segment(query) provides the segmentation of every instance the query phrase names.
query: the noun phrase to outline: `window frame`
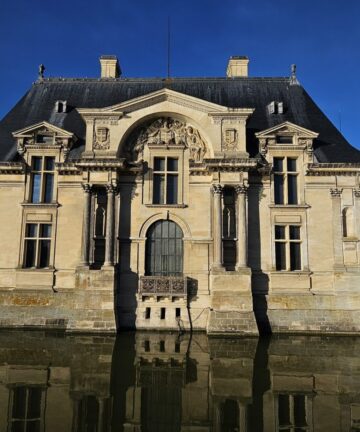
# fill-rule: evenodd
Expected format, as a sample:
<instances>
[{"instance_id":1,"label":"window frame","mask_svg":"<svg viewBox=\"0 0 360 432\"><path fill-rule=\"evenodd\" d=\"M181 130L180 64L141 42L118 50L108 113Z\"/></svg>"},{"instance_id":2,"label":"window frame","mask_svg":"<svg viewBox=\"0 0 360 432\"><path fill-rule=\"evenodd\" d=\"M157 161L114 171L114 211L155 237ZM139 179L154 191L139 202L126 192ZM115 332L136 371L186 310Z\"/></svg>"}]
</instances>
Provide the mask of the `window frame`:
<instances>
[{"instance_id":1,"label":"window frame","mask_svg":"<svg viewBox=\"0 0 360 432\"><path fill-rule=\"evenodd\" d=\"M25 269L47 269L51 268L51 257L53 237L53 224L50 222L44 222L40 221L34 222L30 222L26 221L25 223L23 241L23 252L22 267ZM27 258L27 245L31 242L35 242L35 255L34 259L35 265L33 266L26 266ZM48 260L48 265L44 266L41 266L41 242L45 241L49 242ZM27 235L27 227L31 225L36 225L36 235L32 236ZM50 236L42 236L41 232L44 225L50 226Z\"/></svg>"},{"instance_id":2,"label":"window frame","mask_svg":"<svg viewBox=\"0 0 360 432\"><path fill-rule=\"evenodd\" d=\"M300 205L301 198L300 200L299 186L300 180L299 161L299 157L295 155L285 155L273 155L273 201L274 205L284 206L296 206ZM296 178L296 203L289 203L289 183L290 178ZM277 193L276 188L276 177L282 177L282 202L276 202ZM296 171L288 171L288 160L296 160ZM282 171L275 171L275 160L282 160Z\"/></svg>"},{"instance_id":3,"label":"window frame","mask_svg":"<svg viewBox=\"0 0 360 432\"><path fill-rule=\"evenodd\" d=\"M167 155L165 156L153 156L152 167L153 165L152 174L153 179L152 184L152 203L155 205L163 205L167 206L172 205L179 205L179 158L175 156L171 155ZM156 203L154 202L155 196L155 188L156 184L155 180L156 176L164 176L164 202L160 202ZM176 196L176 202L169 203L168 188L168 182L170 177L177 177ZM156 163L155 163L157 159L164 159L164 170L155 170ZM168 165L169 160L177 160L177 170L169 170ZM159 197L162 196L160 192Z\"/></svg>"},{"instance_id":4,"label":"window frame","mask_svg":"<svg viewBox=\"0 0 360 432\"><path fill-rule=\"evenodd\" d=\"M274 267L276 272L300 272L304 271L303 243L303 228L301 224L291 223L276 223L273 225L274 253ZM298 269L292 269L291 266L292 261L291 248L291 244L299 244L300 268ZM277 244L285 244L285 268L281 269L277 269ZM290 227L294 227L299 228L299 239L291 239L290 231ZM285 233L284 238L276 238L276 227L285 227Z\"/></svg>"}]
</instances>

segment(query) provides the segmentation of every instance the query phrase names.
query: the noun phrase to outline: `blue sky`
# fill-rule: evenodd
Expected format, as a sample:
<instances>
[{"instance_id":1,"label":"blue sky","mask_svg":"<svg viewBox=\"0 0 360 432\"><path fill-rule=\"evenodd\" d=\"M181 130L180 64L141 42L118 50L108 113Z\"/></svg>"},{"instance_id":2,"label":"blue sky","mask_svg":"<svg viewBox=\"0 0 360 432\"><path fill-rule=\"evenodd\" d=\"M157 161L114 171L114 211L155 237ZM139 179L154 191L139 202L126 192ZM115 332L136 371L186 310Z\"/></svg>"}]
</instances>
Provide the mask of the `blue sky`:
<instances>
[{"instance_id":1,"label":"blue sky","mask_svg":"<svg viewBox=\"0 0 360 432\"><path fill-rule=\"evenodd\" d=\"M124 77L166 76L167 58L166 54L167 16L171 17L172 36L171 41L172 51L171 76L224 76L228 58L232 55L248 55L250 59L250 76L288 76L291 63L296 63L298 79L315 101L333 122L353 145L360 148L360 140L357 129L360 118L360 0L271 0L167 0L109 0L105 1L81 0L2 0L0 6L0 117L4 116L37 78L38 64L43 63L46 67L46 76L81 77L98 77L100 69L98 59L101 54L114 54L119 57Z\"/></svg>"}]
</instances>

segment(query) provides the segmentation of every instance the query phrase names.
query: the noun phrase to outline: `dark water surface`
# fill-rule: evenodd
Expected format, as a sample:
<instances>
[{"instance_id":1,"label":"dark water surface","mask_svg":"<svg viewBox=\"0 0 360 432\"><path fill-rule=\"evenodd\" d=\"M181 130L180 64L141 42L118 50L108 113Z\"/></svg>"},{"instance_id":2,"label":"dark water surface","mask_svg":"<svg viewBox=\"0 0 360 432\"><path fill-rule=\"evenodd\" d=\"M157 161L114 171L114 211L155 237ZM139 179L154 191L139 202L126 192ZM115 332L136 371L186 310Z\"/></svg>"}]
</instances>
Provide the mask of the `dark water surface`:
<instances>
[{"instance_id":1,"label":"dark water surface","mask_svg":"<svg viewBox=\"0 0 360 432\"><path fill-rule=\"evenodd\" d=\"M117 337L70 335L30 331L0 331L0 432L98 432L119 431L136 432L157 431L161 432L246 431L279 432L360 431L360 338L350 337L276 336L267 339L247 338L209 338L204 334L183 334L142 332L121 334Z\"/></svg>"}]
</instances>

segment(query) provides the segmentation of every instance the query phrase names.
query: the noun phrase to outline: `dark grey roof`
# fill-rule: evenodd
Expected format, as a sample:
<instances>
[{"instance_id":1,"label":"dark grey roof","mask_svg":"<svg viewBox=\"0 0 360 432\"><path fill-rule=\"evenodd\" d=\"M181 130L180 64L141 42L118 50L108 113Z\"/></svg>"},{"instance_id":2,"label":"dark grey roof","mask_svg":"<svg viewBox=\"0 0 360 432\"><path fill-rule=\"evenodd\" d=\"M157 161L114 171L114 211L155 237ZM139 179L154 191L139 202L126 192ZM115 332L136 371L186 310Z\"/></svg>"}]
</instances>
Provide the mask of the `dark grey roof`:
<instances>
[{"instance_id":1,"label":"dark grey roof","mask_svg":"<svg viewBox=\"0 0 360 432\"><path fill-rule=\"evenodd\" d=\"M76 134L79 138L77 145L70 153L70 158L78 157L83 149L85 134L85 125L75 108L92 108L109 106L165 88L189 95L224 106L238 108L256 108L247 125L247 149L251 156L258 154L258 145L254 134L288 120L320 134L314 144L316 156L319 162L360 162L360 151L352 147L316 105L301 85L290 85L289 78L175 78L168 80L159 78L147 79L71 79L51 78L36 82L26 94L4 118L0 123L0 160L11 160L16 157L16 148L11 132L21 129L44 120ZM284 102L284 114L269 114L267 107L271 101ZM66 114L54 112L56 100L67 100L68 111Z\"/></svg>"}]
</instances>

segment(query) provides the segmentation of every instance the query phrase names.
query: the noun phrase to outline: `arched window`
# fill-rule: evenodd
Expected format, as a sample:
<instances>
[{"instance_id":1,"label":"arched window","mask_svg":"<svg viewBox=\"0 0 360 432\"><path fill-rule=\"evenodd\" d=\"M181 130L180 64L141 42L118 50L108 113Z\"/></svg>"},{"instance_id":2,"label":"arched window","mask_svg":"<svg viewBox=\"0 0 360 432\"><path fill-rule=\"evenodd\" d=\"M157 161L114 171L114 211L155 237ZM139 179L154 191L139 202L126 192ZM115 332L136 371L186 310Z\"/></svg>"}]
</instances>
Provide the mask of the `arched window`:
<instances>
[{"instance_id":1,"label":"arched window","mask_svg":"<svg viewBox=\"0 0 360 432\"><path fill-rule=\"evenodd\" d=\"M164 220L160 220L151 225L147 233L146 248L146 258L145 267L146 275L151 276L181 276L183 272L183 233L180 227L172 221Z\"/></svg>"}]
</instances>

